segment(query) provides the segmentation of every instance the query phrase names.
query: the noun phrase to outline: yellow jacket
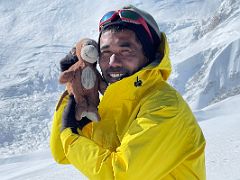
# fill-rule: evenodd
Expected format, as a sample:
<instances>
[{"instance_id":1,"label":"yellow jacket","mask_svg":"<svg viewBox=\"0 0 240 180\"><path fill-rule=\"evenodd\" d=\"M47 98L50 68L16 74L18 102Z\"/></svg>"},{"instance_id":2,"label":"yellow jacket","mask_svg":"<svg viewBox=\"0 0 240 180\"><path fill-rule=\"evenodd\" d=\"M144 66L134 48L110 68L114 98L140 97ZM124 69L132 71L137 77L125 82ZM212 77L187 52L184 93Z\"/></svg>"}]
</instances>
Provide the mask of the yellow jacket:
<instances>
[{"instance_id":1,"label":"yellow jacket","mask_svg":"<svg viewBox=\"0 0 240 180\"><path fill-rule=\"evenodd\" d=\"M99 111L101 118L101 122L94 122L89 124L79 131L79 135L73 133L69 127L60 133L62 114L68 100L68 96L64 97L60 100L54 115L50 145L53 157L59 163L66 164L70 163L84 174L91 179L108 180L114 179L121 180L137 180L141 179L156 180L162 179L165 180L175 179L184 180L194 180L196 179L205 180L205 157L204 153L205 145L205 140L201 130L193 114L187 104L182 98L180 94L166 82L171 72L171 66L169 58L169 50L165 35L163 33L163 38L165 41L163 48L164 56L162 62L157 65L153 63L131 76L110 85L107 89L99 105ZM133 86L137 79L142 81L141 86Z\"/></svg>"}]
</instances>

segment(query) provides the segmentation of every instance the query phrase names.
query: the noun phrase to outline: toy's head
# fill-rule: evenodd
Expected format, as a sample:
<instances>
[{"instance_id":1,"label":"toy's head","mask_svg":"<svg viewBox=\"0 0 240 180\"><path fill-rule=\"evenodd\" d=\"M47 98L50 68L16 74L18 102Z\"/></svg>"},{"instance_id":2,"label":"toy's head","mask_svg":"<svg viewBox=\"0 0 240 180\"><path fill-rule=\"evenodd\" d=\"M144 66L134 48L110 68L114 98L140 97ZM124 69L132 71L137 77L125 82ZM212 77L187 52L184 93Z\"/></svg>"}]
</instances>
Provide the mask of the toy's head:
<instances>
[{"instance_id":1,"label":"toy's head","mask_svg":"<svg viewBox=\"0 0 240 180\"><path fill-rule=\"evenodd\" d=\"M92 64L97 62L97 61L99 57L98 48L97 42L91 39L86 38L84 39L83 39L76 44L76 54L78 58L78 60L82 60Z\"/></svg>"}]
</instances>

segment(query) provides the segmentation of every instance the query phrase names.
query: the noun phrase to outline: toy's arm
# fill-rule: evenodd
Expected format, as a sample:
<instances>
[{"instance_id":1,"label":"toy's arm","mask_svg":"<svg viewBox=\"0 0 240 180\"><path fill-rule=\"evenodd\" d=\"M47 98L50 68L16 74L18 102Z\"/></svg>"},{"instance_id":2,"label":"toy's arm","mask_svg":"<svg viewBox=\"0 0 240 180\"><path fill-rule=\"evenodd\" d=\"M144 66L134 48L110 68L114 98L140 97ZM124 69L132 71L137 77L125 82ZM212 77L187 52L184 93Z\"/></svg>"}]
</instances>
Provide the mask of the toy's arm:
<instances>
[{"instance_id":1,"label":"toy's arm","mask_svg":"<svg viewBox=\"0 0 240 180\"><path fill-rule=\"evenodd\" d=\"M75 64L71 65L71 67L63 72L61 74L59 80L60 83L63 84L69 82L71 82L74 78L76 74L79 71L83 71L81 70L85 67L85 63L82 61L77 61Z\"/></svg>"},{"instance_id":2,"label":"toy's arm","mask_svg":"<svg viewBox=\"0 0 240 180\"><path fill-rule=\"evenodd\" d=\"M75 72L73 71L69 71L67 70L63 72L60 74L59 82L62 84L64 84L68 82L71 82L74 77Z\"/></svg>"}]
</instances>

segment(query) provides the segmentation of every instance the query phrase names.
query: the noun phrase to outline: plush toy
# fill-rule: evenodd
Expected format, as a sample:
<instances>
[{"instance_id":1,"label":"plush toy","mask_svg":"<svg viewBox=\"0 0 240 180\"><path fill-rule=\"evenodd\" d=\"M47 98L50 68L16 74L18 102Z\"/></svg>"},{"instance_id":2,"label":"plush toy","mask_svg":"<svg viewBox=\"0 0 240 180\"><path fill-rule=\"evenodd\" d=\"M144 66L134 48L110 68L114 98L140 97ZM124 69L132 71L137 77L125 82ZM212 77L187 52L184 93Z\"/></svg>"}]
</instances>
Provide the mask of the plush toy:
<instances>
[{"instance_id":1,"label":"plush toy","mask_svg":"<svg viewBox=\"0 0 240 180\"><path fill-rule=\"evenodd\" d=\"M107 83L103 79L101 75L96 68L97 61L99 57L96 40L88 39L81 39L76 45L76 49L71 53L76 54L78 61L69 68L61 73L59 80L61 84L67 83L67 89L69 94L73 94L76 102L75 116L77 120L81 120L85 115L89 119L93 121L100 121L100 116L99 116L97 107L99 103L99 95L98 90L103 94L107 87Z\"/></svg>"}]
</instances>

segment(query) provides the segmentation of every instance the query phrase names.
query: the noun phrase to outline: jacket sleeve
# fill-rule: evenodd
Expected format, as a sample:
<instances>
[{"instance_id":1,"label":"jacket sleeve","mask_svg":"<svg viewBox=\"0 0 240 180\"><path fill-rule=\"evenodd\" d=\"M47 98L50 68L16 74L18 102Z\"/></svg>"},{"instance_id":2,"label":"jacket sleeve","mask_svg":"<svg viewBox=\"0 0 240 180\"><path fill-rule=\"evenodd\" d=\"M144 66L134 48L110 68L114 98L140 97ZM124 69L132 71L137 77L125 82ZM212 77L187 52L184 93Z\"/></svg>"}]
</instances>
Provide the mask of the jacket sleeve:
<instances>
[{"instance_id":1,"label":"jacket sleeve","mask_svg":"<svg viewBox=\"0 0 240 180\"><path fill-rule=\"evenodd\" d=\"M148 179L161 179L169 173L188 157L203 147L204 145L201 135L194 135L197 126L194 123L186 125L184 119L189 118L194 118L190 110L185 105L182 109L187 108L179 112L178 107L173 107L161 106L157 108L145 104L141 108L151 110L140 112L137 118L132 123L121 141L121 145L114 151L110 151L109 149L104 149L92 140L81 135L73 134L69 128L64 130L61 135L61 138L64 151L69 161L78 169L91 179L140 179L147 175ZM198 145L194 145L194 142L199 142Z\"/></svg>"},{"instance_id":2,"label":"jacket sleeve","mask_svg":"<svg viewBox=\"0 0 240 180\"><path fill-rule=\"evenodd\" d=\"M64 151L60 137L61 131L60 131L62 124L62 116L64 109L67 104L68 100L68 96L66 91L65 91L60 98L59 102L57 104L56 109L54 113L53 119L51 132L50 139L50 149L53 157L56 162L62 164L68 164L70 163L66 157ZM84 134L89 137L91 136L91 123L90 123L84 127L83 130L83 134Z\"/></svg>"}]
</instances>

